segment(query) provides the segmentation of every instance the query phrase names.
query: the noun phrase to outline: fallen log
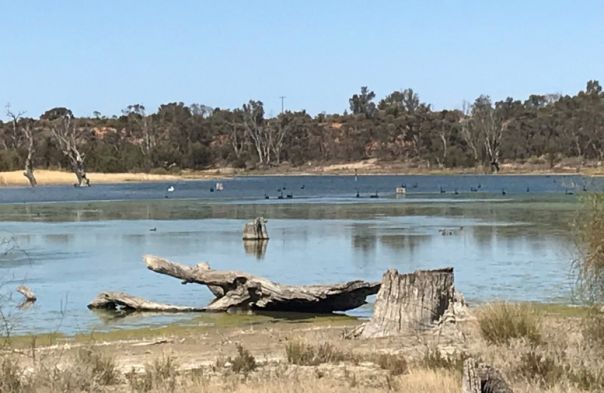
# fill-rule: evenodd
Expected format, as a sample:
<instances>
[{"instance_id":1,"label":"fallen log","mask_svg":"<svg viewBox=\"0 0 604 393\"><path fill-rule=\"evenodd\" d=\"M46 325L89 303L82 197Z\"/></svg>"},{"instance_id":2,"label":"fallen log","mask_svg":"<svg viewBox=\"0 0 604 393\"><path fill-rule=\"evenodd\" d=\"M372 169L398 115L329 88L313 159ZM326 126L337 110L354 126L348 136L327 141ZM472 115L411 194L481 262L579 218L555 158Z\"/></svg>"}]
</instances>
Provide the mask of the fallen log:
<instances>
[{"instance_id":1,"label":"fallen log","mask_svg":"<svg viewBox=\"0 0 604 393\"><path fill-rule=\"evenodd\" d=\"M17 287L16 291L24 296L24 301L27 302L34 302L38 299L37 298L36 294L28 287L24 285L21 285Z\"/></svg>"},{"instance_id":2,"label":"fallen log","mask_svg":"<svg viewBox=\"0 0 604 393\"><path fill-rule=\"evenodd\" d=\"M101 292L87 306L90 309L99 309L130 311L168 312L200 312L205 309L165 304L163 304L150 301L140 297L130 295L123 292Z\"/></svg>"},{"instance_id":3,"label":"fallen log","mask_svg":"<svg viewBox=\"0 0 604 393\"><path fill-rule=\"evenodd\" d=\"M453 267L434 270L418 271L407 274L401 274L395 269L388 270L383 276L381 288L378 292L372 318L349 334L350 338L360 336L365 338L382 337L406 334L413 334L435 327L453 303L455 296L455 292L453 284Z\"/></svg>"},{"instance_id":4,"label":"fallen log","mask_svg":"<svg viewBox=\"0 0 604 393\"><path fill-rule=\"evenodd\" d=\"M216 298L204 310L209 311L226 311L234 309L249 310L305 312L322 313L330 313L336 311L344 311L356 308L366 303L366 297L377 293L380 287L380 282L352 281L345 283L330 285L318 285L296 286L277 284L265 278L234 271L216 271L211 269L208 264L203 263L193 266L176 263L159 257L148 255L144 257L147 268L155 272L181 279L183 284L193 283L206 285Z\"/></svg>"}]
</instances>

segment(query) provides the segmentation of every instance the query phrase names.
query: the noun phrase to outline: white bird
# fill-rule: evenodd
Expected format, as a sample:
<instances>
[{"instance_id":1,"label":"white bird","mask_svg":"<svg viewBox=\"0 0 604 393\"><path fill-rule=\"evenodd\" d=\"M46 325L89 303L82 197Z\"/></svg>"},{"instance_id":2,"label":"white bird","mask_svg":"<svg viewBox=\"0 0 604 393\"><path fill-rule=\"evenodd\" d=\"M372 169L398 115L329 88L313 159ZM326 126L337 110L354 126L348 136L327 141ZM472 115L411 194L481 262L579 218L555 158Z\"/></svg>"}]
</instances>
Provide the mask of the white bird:
<instances>
[{"instance_id":1,"label":"white bird","mask_svg":"<svg viewBox=\"0 0 604 393\"><path fill-rule=\"evenodd\" d=\"M173 186L169 186L167 190L167 192L174 192L175 188Z\"/></svg>"}]
</instances>

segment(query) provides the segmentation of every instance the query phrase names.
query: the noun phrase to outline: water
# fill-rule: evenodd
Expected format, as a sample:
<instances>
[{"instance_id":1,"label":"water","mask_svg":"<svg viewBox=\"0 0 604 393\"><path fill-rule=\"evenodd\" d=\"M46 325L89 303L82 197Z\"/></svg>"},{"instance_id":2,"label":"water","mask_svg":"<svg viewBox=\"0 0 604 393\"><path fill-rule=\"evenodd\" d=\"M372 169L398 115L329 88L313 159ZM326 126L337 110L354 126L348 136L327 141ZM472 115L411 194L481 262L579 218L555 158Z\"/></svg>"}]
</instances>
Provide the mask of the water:
<instances>
[{"instance_id":1,"label":"water","mask_svg":"<svg viewBox=\"0 0 604 393\"><path fill-rule=\"evenodd\" d=\"M290 284L330 283L357 279L378 280L388 267L407 272L417 269L454 266L456 285L471 303L499 299L570 303L571 297L570 260L575 256L571 227L578 206L576 194L585 187L591 190L602 189L604 181L578 177L514 176L499 177L481 176L358 176L326 176L322 177L273 177L224 180L224 192L210 192L213 182L203 181L172 183L176 191L167 193L168 184L101 185L82 190L66 186L0 189L0 220L6 241L0 262L0 281L7 290L23 282L32 287L40 300L28 310L17 312L16 333L54 331L71 333L139 326L153 326L173 322L202 324L205 316L177 315L151 315L116 319L87 310L86 305L99 291L120 290L161 302L198 306L209 302L213 296L200 285L180 285L178 280L147 271L142 263L143 254L154 254L185 263L208 262L215 269L246 271ZM271 238L265 248L246 245L240 239L244 222L259 215L269 218L268 228ZM409 195L396 199L394 188L405 182ZM372 313L371 303L348 314L366 316ZM276 199L280 188L293 195L293 199ZM368 198L377 191L380 199ZM442 230L452 233L443 237Z\"/></svg>"}]
</instances>

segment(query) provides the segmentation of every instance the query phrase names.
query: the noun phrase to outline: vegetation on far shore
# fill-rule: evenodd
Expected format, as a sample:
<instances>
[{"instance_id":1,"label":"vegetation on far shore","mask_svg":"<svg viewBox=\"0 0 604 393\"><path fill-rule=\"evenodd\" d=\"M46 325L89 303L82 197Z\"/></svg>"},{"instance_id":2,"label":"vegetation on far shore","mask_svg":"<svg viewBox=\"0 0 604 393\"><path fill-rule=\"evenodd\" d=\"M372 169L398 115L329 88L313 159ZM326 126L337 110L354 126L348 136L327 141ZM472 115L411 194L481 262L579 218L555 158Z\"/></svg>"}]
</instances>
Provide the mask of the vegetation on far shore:
<instances>
[{"instance_id":1,"label":"vegetation on far shore","mask_svg":"<svg viewBox=\"0 0 604 393\"><path fill-rule=\"evenodd\" d=\"M409 171L438 171L442 170L496 172L508 165L533 170L583 170L601 172L604 155L604 94L598 81L588 81L585 89L572 96L532 95L523 101L510 98L495 103L487 96L480 96L460 109L435 110L411 89L396 91L377 101L374 93L366 87L349 99L349 110L342 114L319 114L313 117L304 111L285 111L275 116L266 116L262 102L252 100L236 109L214 108L204 105L177 102L161 105L153 114L141 104L130 105L119 115L106 115L96 112L91 116L76 117L67 107L55 107L38 116L6 106L4 122L0 121L0 171L23 171L33 186L37 169L56 168L75 172L79 185L89 185L87 172L114 173L134 172L168 175L184 170L201 171L229 168L235 170L285 173L289 171L305 173L320 168L326 172L343 170L386 171L390 168L405 168ZM358 162L380 162L356 168Z\"/></svg>"}]
</instances>

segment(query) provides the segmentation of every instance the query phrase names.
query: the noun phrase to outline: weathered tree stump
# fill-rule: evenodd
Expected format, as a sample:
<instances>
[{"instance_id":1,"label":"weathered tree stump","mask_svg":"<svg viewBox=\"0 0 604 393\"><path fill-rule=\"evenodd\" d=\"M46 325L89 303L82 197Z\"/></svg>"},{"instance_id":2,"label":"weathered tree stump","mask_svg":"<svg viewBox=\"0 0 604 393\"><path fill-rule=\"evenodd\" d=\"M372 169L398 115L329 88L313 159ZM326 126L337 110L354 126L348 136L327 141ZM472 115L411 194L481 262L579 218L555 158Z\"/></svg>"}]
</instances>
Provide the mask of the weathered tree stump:
<instances>
[{"instance_id":1,"label":"weathered tree stump","mask_svg":"<svg viewBox=\"0 0 604 393\"><path fill-rule=\"evenodd\" d=\"M388 270L383 276L381 288L377 295L373 316L370 321L362 325L350 335L354 337L360 336L364 338L393 336L409 333L415 333L435 327L438 322L445 313L453 301L455 293L453 283L453 267L435 270L419 271L408 274L401 274L395 269Z\"/></svg>"},{"instance_id":2,"label":"weathered tree stump","mask_svg":"<svg viewBox=\"0 0 604 393\"><path fill-rule=\"evenodd\" d=\"M259 217L251 222L245 224L243 232L243 240L267 240L269 239L267 230L266 225L267 219L266 221L263 217Z\"/></svg>"},{"instance_id":3,"label":"weathered tree stump","mask_svg":"<svg viewBox=\"0 0 604 393\"><path fill-rule=\"evenodd\" d=\"M149 301L143 298L134 296L121 292L102 292L88 304L88 309L101 309L131 311L167 312L199 312L204 310L200 308L186 307L167 304L163 304Z\"/></svg>"},{"instance_id":4,"label":"weathered tree stump","mask_svg":"<svg viewBox=\"0 0 604 393\"><path fill-rule=\"evenodd\" d=\"M148 269L158 273L168 275L182 280L182 284L193 283L206 285L216 297L204 310L211 311L248 310L329 313L336 311L344 311L358 307L366 303L367 296L377 293L380 287L380 282L353 281L341 284L296 286L277 284L265 278L239 272L229 271L214 271L205 263L192 266L175 263L155 256L145 256L144 259Z\"/></svg>"},{"instance_id":5,"label":"weathered tree stump","mask_svg":"<svg viewBox=\"0 0 604 393\"><path fill-rule=\"evenodd\" d=\"M462 393L513 393L513 391L507 383L499 371L488 365L476 362L474 359L470 358L464 361L462 384Z\"/></svg>"},{"instance_id":6,"label":"weathered tree stump","mask_svg":"<svg viewBox=\"0 0 604 393\"><path fill-rule=\"evenodd\" d=\"M34 302L38 299L37 298L36 294L28 287L24 285L21 285L17 287L16 291L24 296L25 300L25 302Z\"/></svg>"}]
</instances>

